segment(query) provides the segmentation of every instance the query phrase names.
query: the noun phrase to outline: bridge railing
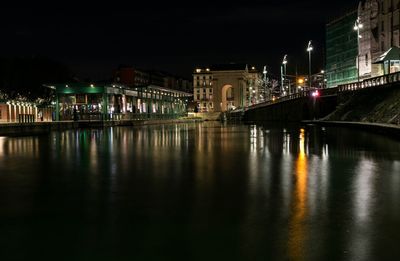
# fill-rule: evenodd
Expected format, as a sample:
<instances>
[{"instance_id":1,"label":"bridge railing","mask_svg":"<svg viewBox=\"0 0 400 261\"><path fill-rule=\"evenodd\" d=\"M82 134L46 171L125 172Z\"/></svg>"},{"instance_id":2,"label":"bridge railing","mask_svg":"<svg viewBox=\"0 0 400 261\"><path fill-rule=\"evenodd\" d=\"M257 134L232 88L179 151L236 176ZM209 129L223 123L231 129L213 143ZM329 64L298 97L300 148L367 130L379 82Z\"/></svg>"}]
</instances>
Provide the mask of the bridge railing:
<instances>
[{"instance_id":1,"label":"bridge railing","mask_svg":"<svg viewBox=\"0 0 400 261\"><path fill-rule=\"evenodd\" d=\"M363 80L364 81L350 83L341 85L337 87L331 88L319 89L313 88L312 90L302 91L297 93L291 94L274 99L270 100L247 107L246 110L253 109L270 105L286 101L297 99L303 97L311 97L313 91L318 90L319 92L319 96L323 97L336 95L341 92L345 92L354 91L366 88L375 87L383 87L388 84L396 82L400 82L400 72L395 72L397 73L393 73L376 77Z\"/></svg>"},{"instance_id":2,"label":"bridge railing","mask_svg":"<svg viewBox=\"0 0 400 261\"><path fill-rule=\"evenodd\" d=\"M249 106L245 109L253 109L266 106L273 104L282 102L296 99L304 97L308 97L311 96L311 91L302 91L300 92L284 96L270 100L260 103L252 105L253 106Z\"/></svg>"},{"instance_id":3,"label":"bridge railing","mask_svg":"<svg viewBox=\"0 0 400 261\"><path fill-rule=\"evenodd\" d=\"M393 73L376 77L363 80L363 81L345 84L343 85L339 85L338 88L339 88L338 92L342 92L353 91L366 88L383 86L391 83L398 82L400 81L400 72L395 72L397 73Z\"/></svg>"}]
</instances>

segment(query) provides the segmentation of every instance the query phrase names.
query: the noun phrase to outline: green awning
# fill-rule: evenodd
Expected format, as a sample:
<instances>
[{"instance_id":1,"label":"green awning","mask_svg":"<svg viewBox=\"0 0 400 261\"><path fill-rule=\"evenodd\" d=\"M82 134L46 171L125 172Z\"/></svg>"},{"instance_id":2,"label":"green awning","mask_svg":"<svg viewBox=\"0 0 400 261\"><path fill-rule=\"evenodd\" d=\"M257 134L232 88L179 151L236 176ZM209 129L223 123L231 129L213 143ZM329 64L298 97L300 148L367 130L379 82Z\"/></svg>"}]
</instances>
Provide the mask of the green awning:
<instances>
[{"instance_id":1,"label":"green awning","mask_svg":"<svg viewBox=\"0 0 400 261\"><path fill-rule=\"evenodd\" d=\"M400 60L400 48L393 46L395 47L392 47L387 51L380 56L375 60L374 64L384 63L386 61L391 61Z\"/></svg>"}]
</instances>

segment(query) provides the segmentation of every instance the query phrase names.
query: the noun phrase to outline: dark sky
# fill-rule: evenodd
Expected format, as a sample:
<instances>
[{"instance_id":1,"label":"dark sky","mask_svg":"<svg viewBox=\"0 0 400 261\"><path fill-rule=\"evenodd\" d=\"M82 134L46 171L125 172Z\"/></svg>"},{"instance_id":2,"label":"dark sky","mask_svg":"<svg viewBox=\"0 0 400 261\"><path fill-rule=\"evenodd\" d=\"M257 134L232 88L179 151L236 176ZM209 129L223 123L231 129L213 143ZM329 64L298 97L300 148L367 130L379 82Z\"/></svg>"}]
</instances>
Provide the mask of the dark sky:
<instances>
[{"instance_id":1,"label":"dark sky","mask_svg":"<svg viewBox=\"0 0 400 261\"><path fill-rule=\"evenodd\" d=\"M24 4L1 6L0 21L1 41L0 56L27 56L36 55L45 56L68 64L78 76L99 79L108 78L119 64L128 64L147 69L159 69L190 77L194 66L218 63L243 62L260 66L267 65L272 73L278 73L280 64L284 54L288 54L288 73L294 73L296 63L299 73L307 72L307 54L305 50L308 40L313 39L315 50L313 57L314 70L320 70L323 66L324 26L329 19L357 6L358 0L315 1L317 0L301 1L290 0L257 1L236 3L232 1L186 1L186 4L172 1L165 1L161 4L153 1L123 3L109 0L108 4L64 1L52 1L56 4Z\"/></svg>"}]
</instances>

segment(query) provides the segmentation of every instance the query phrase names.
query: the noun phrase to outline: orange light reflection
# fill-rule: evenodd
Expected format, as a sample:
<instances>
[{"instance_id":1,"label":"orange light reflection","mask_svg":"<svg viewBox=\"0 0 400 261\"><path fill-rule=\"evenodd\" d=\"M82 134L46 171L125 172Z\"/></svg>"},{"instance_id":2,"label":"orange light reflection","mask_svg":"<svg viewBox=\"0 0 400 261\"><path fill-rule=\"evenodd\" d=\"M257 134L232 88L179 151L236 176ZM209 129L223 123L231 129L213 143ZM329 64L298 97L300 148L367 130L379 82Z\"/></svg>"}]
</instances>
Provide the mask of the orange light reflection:
<instances>
[{"instance_id":1,"label":"orange light reflection","mask_svg":"<svg viewBox=\"0 0 400 261\"><path fill-rule=\"evenodd\" d=\"M294 193L293 198L292 207L292 211L289 223L289 238L288 243L289 255L291 260L305 260L304 251L304 246L306 238L306 229L304 221L307 214L307 185L308 167L308 163L307 156L305 150L305 133L304 129L301 129L300 136L299 149L299 153L298 158L296 162L295 175L295 180L296 180Z\"/></svg>"}]
</instances>

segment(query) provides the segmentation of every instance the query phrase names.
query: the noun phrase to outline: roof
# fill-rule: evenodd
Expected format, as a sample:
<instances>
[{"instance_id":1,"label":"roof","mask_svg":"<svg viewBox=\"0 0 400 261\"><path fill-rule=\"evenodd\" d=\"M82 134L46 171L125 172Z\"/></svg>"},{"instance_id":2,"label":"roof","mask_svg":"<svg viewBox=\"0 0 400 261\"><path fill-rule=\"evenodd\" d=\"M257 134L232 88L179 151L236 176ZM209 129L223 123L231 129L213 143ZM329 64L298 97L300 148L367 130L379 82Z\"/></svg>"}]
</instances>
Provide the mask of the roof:
<instances>
[{"instance_id":1,"label":"roof","mask_svg":"<svg viewBox=\"0 0 400 261\"><path fill-rule=\"evenodd\" d=\"M395 47L392 47L387 51L377 58L373 63L375 64L382 63L386 61L400 60L400 48L393 46Z\"/></svg>"}]
</instances>

